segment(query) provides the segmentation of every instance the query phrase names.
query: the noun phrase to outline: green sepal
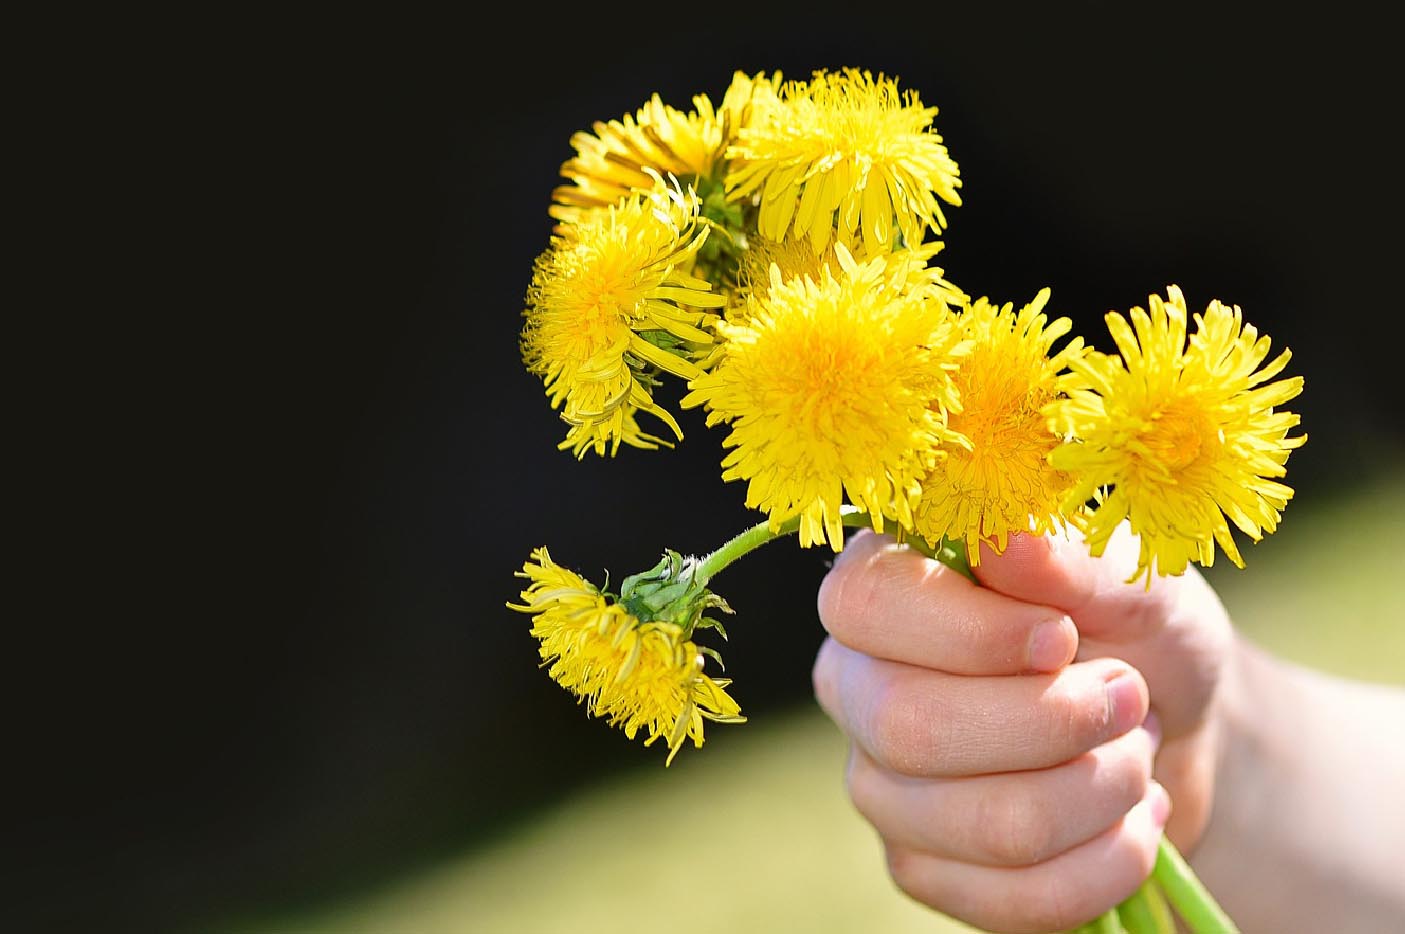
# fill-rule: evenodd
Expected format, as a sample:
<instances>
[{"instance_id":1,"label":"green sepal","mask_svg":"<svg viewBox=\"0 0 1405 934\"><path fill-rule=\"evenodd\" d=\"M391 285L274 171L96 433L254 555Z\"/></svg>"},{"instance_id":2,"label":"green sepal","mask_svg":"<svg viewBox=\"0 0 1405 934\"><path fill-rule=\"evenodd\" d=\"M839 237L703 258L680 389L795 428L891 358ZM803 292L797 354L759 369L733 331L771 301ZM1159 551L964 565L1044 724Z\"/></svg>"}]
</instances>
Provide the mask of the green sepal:
<instances>
[{"instance_id":1,"label":"green sepal","mask_svg":"<svg viewBox=\"0 0 1405 934\"><path fill-rule=\"evenodd\" d=\"M721 656L715 649L707 646L698 646L698 651L716 661L721 671L725 671L725 665Z\"/></svg>"},{"instance_id":2,"label":"green sepal","mask_svg":"<svg viewBox=\"0 0 1405 934\"><path fill-rule=\"evenodd\" d=\"M626 577L621 583L618 602L642 622L668 622L679 626L688 638L698 628L714 628L725 636L725 632L717 621L704 615L710 610L733 612L724 599L708 590L695 576L700 562L668 549L659 563L647 571Z\"/></svg>"},{"instance_id":3,"label":"green sepal","mask_svg":"<svg viewBox=\"0 0 1405 934\"><path fill-rule=\"evenodd\" d=\"M726 631L721 622L713 618L706 616L702 616L697 622L694 627L696 629L702 629L707 628L712 629L719 633L722 639L727 640L728 636ZM725 612L732 613L731 609L723 603L718 606ZM719 602L722 598L713 595Z\"/></svg>"},{"instance_id":4,"label":"green sepal","mask_svg":"<svg viewBox=\"0 0 1405 934\"><path fill-rule=\"evenodd\" d=\"M708 177L697 177L695 189L701 200L701 215L729 232L742 230L744 219L742 204L727 199L725 186L719 181Z\"/></svg>"},{"instance_id":5,"label":"green sepal","mask_svg":"<svg viewBox=\"0 0 1405 934\"><path fill-rule=\"evenodd\" d=\"M640 338L656 347L679 356L685 355L679 352L687 349L685 341L667 331L660 329L647 329L636 332Z\"/></svg>"},{"instance_id":6,"label":"green sepal","mask_svg":"<svg viewBox=\"0 0 1405 934\"><path fill-rule=\"evenodd\" d=\"M700 215L710 229L709 236L698 251L698 260L709 281L721 289L736 282L739 260L746 248L748 219L746 204L728 199L725 186L720 179L699 176L694 183L694 189L701 200Z\"/></svg>"}]
</instances>

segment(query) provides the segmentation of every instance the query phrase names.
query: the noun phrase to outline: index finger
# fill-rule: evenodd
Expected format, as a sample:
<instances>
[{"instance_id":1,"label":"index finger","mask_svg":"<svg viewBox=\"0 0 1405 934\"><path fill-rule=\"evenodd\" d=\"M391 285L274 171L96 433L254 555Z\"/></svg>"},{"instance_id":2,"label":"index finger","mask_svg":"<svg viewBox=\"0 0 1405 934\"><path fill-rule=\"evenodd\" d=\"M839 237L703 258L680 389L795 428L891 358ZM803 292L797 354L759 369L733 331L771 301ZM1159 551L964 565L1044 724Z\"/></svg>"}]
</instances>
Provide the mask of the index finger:
<instances>
[{"instance_id":1,"label":"index finger","mask_svg":"<svg viewBox=\"0 0 1405 934\"><path fill-rule=\"evenodd\" d=\"M1024 601L972 583L964 576L886 536L864 530L849 541L822 582L817 599L820 621L835 641L866 655L962 675L1006 675L1034 671L1055 671L1073 660L1079 634L1065 611Z\"/></svg>"}]
</instances>

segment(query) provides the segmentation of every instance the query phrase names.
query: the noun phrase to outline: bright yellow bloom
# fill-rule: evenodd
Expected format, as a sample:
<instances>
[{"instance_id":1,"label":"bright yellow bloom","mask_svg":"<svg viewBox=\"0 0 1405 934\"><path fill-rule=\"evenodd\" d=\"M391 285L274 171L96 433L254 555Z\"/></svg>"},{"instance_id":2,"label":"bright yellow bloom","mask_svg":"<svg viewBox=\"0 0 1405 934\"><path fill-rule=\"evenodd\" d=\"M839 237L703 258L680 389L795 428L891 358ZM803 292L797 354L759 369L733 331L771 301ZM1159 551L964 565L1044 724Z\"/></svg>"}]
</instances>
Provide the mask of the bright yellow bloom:
<instances>
[{"instance_id":1,"label":"bright yellow bloom","mask_svg":"<svg viewBox=\"0 0 1405 934\"><path fill-rule=\"evenodd\" d=\"M1071 363L1084 385L1048 407L1052 428L1068 439L1050 455L1053 465L1074 474L1079 482L1066 502L1073 510L1096 498L1094 510L1078 516L1093 554L1101 554L1115 528L1125 519L1140 541L1139 565L1133 577L1183 573L1189 561L1212 565L1216 542L1235 565L1244 567L1226 519L1254 541L1274 531L1293 490L1272 478L1284 476L1288 453L1306 441L1306 436L1286 437L1299 422L1298 415L1274 410L1301 392L1302 377L1274 380L1292 356L1286 349L1266 365L1271 340L1243 322L1240 309L1212 301L1203 315L1195 314L1196 333L1187 340L1187 309L1180 289L1170 285L1165 301L1152 294L1149 312L1134 306L1130 323L1114 311L1105 317L1121 356L1093 353Z\"/></svg>"},{"instance_id":2,"label":"bright yellow bloom","mask_svg":"<svg viewBox=\"0 0 1405 934\"><path fill-rule=\"evenodd\" d=\"M948 426L970 440L970 448L953 447L922 481L923 495L915 510L915 531L932 543L944 537L965 540L969 564L978 564L980 542L1003 553L1011 532L1045 533L1061 525L1060 508L1072 480L1046 460L1061 439L1051 431L1040 410L1063 392L1069 363L1085 352L1081 338L1075 338L1051 357L1052 344L1072 329L1068 317L1049 321L1043 311L1050 294L1046 287L1015 314L1012 303L997 307L982 298L967 306L959 317L972 349L953 376L961 401L961 411L952 414Z\"/></svg>"},{"instance_id":3,"label":"bright yellow bloom","mask_svg":"<svg viewBox=\"0 0 1405 934\"><path fill-rule=\"evenodd\" d=\"M743 722L739 706L724 690L731 681L705 675L703 654L676 623L642 621L580 576L555 564L545 547L535 549L517 576L532 582L521 593L522 604L507 604L512 609L533 615L532 635L539 640L539 653L551 678L576 695L592 714L623 730L631 740L642 731L647 746L662 738L669 749L668 764L689 738L697 748L704 743L704 719L727 723Z\"/></svg>"},{"instance_id":4,"label":"bright yellow bloom","mask_svg":"<svg viewBox=\"0 0 1405 934\"><path fill-rule=\"evenodd\" d=\"M876 255L884 261L886 274L900 284L896 286L905 294L930 299L946 305L959 308L969 302L969 296L947 280L943 269L932 264L932 258L946 246L942 241L932 241L919 245Z\"/></svg>"},{"instance_id":5,"label":"bright yellow bloom","mask_svg":"<svg viewBox=\"0 0 1405 934\"><path fill-rule=\"evenodd\" d=\"M759 233L768 239L807 238L816 252L823 251L833 236L854 252L876 253L891 248L899 234L907 247L922 243L928 227L939 233L947 224L938 199L959 206L959 169L931 124L938 108L924 107L915 91L899 91L896 80L849 67L837 73L817 71L810 82L786 82L777 97L759 108L728 150L728 195L735 199L750 196L760 199Z\"/></svg>"},{"instance_id":6,"label":"bright yellow bloom","mask_svg":"<svg viewBox=\"0 0 1405 934\"><path fill-rule=\"evenodd\" d=\"M640 410L662 419L680 440L683 435L673 416L654 402L649 390L660 370L688 380L701 375L716 341L710 326L725 299L689 270L709 228L699 222L697 195L659 182L653 190L629 197L553 237L550 248L538 257L528 294L521 348L528 370L542 377L552 406L571 427L560 447L582 457L587 450L615 455L621 442L646 449L670 442L640 431L634 417Z\"/></svg>"},{"instance_id":7,"label":"bright yellow bloom","mask_svg":"<svg viewBox=\"0 0 1405 934\"><path fill-rule=\"evenodd\" d=\"M782 83L782 73L777 71L769 75L759 71L754 77L740 71L736 71L718 109L719 116L723 124L724 156L726 146L730 146L742 129L750 125L757 111L770 105L776 98Z\"/></svg>"},{"instance_id":8,"label":"bright yellow bloom","mask_svg":"<svg viewBox=\"0 0 1405 934\"><path fill-rule=\"evenodd\" d=\"M573 183L555 188L549 215L565 223L578 223L593 210L607 207L636 192L650 190L654 183L650 171L685 179L712 176L738 130L751 118L753 98L773 97L780 82L779 72L773 78L737 72L717 108L705 93L693 96L694 111L685 113L663 102L657 92L636 112L611 121L596 121L593 133L578 131L569 140L577 155L564 163L559 173Z\"/></svg>"},{"instance_id":9,"label":"bright yellow bloom","mask_svg":"<svg viewBox=\"0 0 1405 934\"><path fill-rule=\"evenodd\" d=\"M764 294L770 284L770 266L778 268L782 282L801 277L820 279L824 266L839 267L839 262L834 243L829 244L824 251L817 253L807 244L791 239L778 242L757 237L752 239L742 257L738 277L741 287L729 297L732 301L727 308L727 317L735 323L744 317L750 294ZM904 291L914 296L920 293L951 306L960 307L970 298L962 290L948 281L942 268L930 262L946 245L940 241L932 241L915 247L883 252L873 255L850 253L859 264L880 257L886 266L885 279L896 275L902 278Z\"/></svg>"},{"instance_id":10,"label":"bright yellow bloom","mask_svg":"<svg viewBox=\"0 0 1405 934\"><path fill-rule=\"evenodd\" d=\"M826 264L817 279L804 275L786 282L775 265L766 292L754 291L742 321L718 324L726 339L720 361L709 374L692 380L683 407L706 405L708 425L729 422L723 480L747 480L746 506L767 512L771 528L799 515L802 548L827 540L836 552L844 547L841 508L845 497L869 514L879 531L886 516L910 528L910 504L941 445L961 440L946 428L947 413L960 406L949 374L965 349L955 315L926 288L910 288L911 271L901 262L892 271L882 255L860 265L841 244L836 250L838 274Z\"/></svg>"}]
</instances>

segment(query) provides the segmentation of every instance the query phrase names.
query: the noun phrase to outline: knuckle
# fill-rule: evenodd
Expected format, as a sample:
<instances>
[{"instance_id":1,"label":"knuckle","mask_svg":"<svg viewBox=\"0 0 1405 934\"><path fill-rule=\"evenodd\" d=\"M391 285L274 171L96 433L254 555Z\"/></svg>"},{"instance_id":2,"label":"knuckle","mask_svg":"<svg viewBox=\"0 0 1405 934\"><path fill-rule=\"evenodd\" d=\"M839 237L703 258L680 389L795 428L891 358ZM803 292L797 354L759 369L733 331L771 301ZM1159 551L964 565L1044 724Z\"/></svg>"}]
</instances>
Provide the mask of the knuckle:
<instances>
[{"instance_id":1,"label":"knuckle","mask_svg":"<svg viewBox=\"0 0 1405 934\"><path fill-rule=\"evenodd\" d=\"M817 607L821 623L833 637L846 644L853 645L865 629L874 626L874 601L878 584L869 562L857 560L838 564L823 578L818 592Z\"/></svg>"},{"instance_id":2,"label":"knuckle","mask_svg":"<svg viewBox=\"0 0 1405 934\"><path fill-rule=\"evenodd\" d=\"M876 805L883 800L884 793L878 772L857 750L851 749L845 777L845 782L848 795L859 814L871 824L876 826L881 818L881 809Z\"/></svg>"},{"instance_id":3,"label":"knuckle","mask_svg":"<svg viewBox=\"0 0 1405 934\"><path fill-rule=\"evenodd\" d=\"M1054 834L1048 811L1034 795L1025 790L1013 791L1007 790L1000 794L988 796L982 800L977 812L979 844L986 857L1000 865L1009 866L1032 866L1050 857L1054 841Z\"/></svg>"},{"instance_id":4,"label":"knuckle","mask_svg":"<svg viewBox=\"0 0 1405 934\"><path fill-rule=\"evenodd\" d=\"M833 708L837 692L837 682L835 670L837 662L834 656L833 643L827 638L821 645L812 667L811 674L812 688L815 696L822 708L829 710Z\"/></svg>"},{"instance_id":5,"label":"knuckle","mask_svg":"<svg viewBox=\"0 0 1405 934\"><path fill-rule=\"evenodd\" d=\"M935 751L941 748L941 718L934 715L931 702L904 679L891 679L875 691L874 704L871 710L869 735L872 755L891 769L905 775L920 776L930 772Z\"/></svg>"},{"instance_id":6,"label":"knuckle","mask_svg":"<svg viewBox=\"0 0 1405 934\"><path fill-rule=\"evenodd\" d=\"M896 886L907 895L920 901L926 901L924 887L921 883L921 858L915 851L904 847L885 844L885 857L888 874Z\"/></svg>"},{"instance_id":7,"label":"knuckle","mask_svg":"<svg viewBox=\"0 0 1405 934\"><path fill-rule=\"evenodd\" d=\"M1121 627L1127 638L1139 640L1151 638L1164 629L1172 616L1180 591L1180 581L1169 578L1157 578L1150 591L1134 589L1129 592L1124 591L1118 605Z\"/></svg>"},{"instance_id":8,"label":"knuckle","mask_svg":"<svg viewBox=\"0 0 1405 934\"><path fill-rule=\"evenodd\" d=\"M931 585L922 585L922 565L916 553L894 552L878 550L855 556L835 565L821 581L817 598L817 607L822 625L836 640L856 650L865 651L883 643L895 607L912 601L930 599Z\"/></svg>"}]
</instances>

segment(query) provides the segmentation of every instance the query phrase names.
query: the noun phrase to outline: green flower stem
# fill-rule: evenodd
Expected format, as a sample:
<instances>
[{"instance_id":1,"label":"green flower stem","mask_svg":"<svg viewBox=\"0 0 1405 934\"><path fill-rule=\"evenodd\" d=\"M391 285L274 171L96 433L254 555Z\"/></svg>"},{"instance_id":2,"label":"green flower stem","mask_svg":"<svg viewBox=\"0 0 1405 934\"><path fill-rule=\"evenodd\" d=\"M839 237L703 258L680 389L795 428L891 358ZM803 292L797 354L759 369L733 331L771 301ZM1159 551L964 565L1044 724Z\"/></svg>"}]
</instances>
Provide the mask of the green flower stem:
<instances>
[{"instance_id":1,"label":"green flower stem","mask_svg":"<svg viewBox=\"0 0 1405 934\"><path fill-rule=\"evenodd\" d=\"M1116 908L1122 923L1128 934L1176 934L1175 921L1160 889L1159 883L1153 878L1147 878L1134 894Z\"/></svg>"},{"instance_id":2,"label":"green flower stem","mask_svg":"<svg viewBox=\"0 0 1405 934\"><path fill-rule=\"evenodd\" d=\"M1152 878L1159 884L1169 902L1193 934L1239 934L1239 929L1216 902L1168 838L1162 835Z\"/></svg>"},{"instance_id":3,"label":"green flower stem","mask_svg":"<svg viewBox=\"0 0 1405 934\"><path fill-rule=\"evenodd\" d=\"M1119 912L1117 908L1113 908L1097 918L1073 930L1070 934L1137 934L1123 926Z\"/></svg>"},{"instance_id":4,"label":"green flower stem","mask_svg":"<svg viewBox=\"0 0 1405 934\"><path fill-rule=\"evenodd\" d=\"M1121 921L1121 917L1118 910L1114 909L1107 912L1093 923L1090 930L1099 934L1127 934L1126 930Z\"/></svg>"},{"instance_id":5,"label":"green flower stem","mask_svg":"<svg viewBox=\"0 0 1405 934\"><path fill-rule=\"evenodd\" d=\"M694 571L694 579L704 585L733 562L764 544L799 531L800 517L792 517L773 530L768 521L763 521L743 531L700 560ZM903 543L929 557L937 560L973 579L966 557L964 547L944 540L936 549L919 538L902 536ZM872 527L873 523L869 514L852 506L841 506L841 523L848 528Z\"/></svg>"},{"instance_id":6,"label":"green flower stem","mask_svg":"<svg viewBox=\"0 0 1405 934\"><path fill-rule=\"evenodd\" d=\"M719 573L735 561L764 544L798 531L800 522L799 516L780 524L775 530L770 529L769 521L763 521L743 531L703 558L694 569L694 580L704 585ZM853 516L845 515L845 525L852 525L849 521Z\"/></svg>"}]
</instances>

